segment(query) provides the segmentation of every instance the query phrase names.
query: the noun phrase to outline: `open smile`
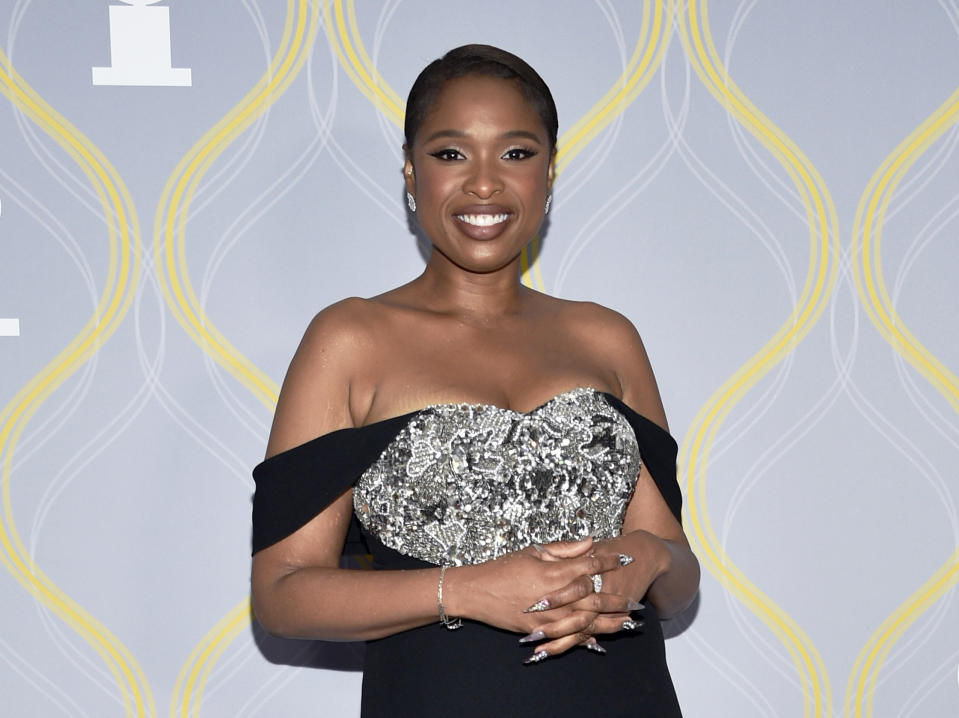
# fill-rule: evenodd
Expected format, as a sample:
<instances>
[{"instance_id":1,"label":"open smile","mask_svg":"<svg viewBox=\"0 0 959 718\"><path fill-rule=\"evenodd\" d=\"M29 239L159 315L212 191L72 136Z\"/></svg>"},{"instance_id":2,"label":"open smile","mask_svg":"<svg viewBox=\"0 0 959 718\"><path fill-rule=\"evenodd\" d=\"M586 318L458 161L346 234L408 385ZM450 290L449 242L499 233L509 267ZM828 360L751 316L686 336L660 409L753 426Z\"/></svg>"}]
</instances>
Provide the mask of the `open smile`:
<instances>
[{"instance_id":1,"label":"open smile","mask_svg":"<svg viewBox=\"0 0 959 718\"><path fill-rule=\"evenodd\" d=\"M457 219L467 224L478 227L488 227L505 222L511 216L507 213L499 213L497 214L460 214L454 215Z\"/></svg>"}]
</instances>

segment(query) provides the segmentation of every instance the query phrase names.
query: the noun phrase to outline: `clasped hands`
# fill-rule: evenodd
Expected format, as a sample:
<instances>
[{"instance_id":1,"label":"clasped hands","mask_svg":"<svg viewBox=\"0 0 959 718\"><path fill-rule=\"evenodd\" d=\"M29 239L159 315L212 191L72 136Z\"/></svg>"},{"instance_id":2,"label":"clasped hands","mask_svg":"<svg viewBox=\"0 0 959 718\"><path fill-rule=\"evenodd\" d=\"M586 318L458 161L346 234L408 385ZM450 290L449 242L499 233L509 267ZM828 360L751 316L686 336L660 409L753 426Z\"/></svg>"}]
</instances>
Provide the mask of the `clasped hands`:
<instances>
[{"instance_id":1,"label":"clasped hands","mask_svg":"<svg viewBox=\"0 0 959 718\"><path fill-rule=\"evenodd\" d=\"M487 563L484 579L473 586L490 600L480 602L494 609L488 613L480 609L479 620L520 633L526 633L519 642L537 644L526 662L535 663L580 645L598 653L606 653L596 640L595 635L638 629L643 623L630 617L630 612L642 608L635 598L644 595L653 577L641 556L635 554L632 544L626 549L618 539L598 541L589 538L579 541L556 542L540 546L531 546Z\"/></svg>"}]
</instances>

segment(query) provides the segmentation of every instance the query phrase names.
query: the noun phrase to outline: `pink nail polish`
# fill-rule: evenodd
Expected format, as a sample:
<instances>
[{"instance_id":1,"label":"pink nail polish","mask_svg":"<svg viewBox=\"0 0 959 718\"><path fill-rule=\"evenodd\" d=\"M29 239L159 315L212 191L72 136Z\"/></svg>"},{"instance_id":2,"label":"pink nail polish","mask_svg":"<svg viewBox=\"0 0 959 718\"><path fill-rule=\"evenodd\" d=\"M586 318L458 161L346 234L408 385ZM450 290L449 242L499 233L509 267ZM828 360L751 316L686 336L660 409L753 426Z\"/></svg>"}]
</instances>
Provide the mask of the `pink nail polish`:
<instances>
[{"instance_id":1,"label":"pink nail polish","mask_svg":"<svg viewBox=\"0 0 959 718\"><path fill-rule=\"evenodd\" d=\"M634 600L629 600L627 607L628 611L635 611L642 610L645 606L641 603Z\"/></svg>"},{"instance_id":2,"label":"pink nail polish","mask_svg":"<svg viewBox=\"0 0 959 718\"><path fill-rule=\"evenodd\" d=\"M527 643L542 640L546 638L545 634L542 630L538 630L519 639L519 643Z\"/></svg>"}]
</instances>

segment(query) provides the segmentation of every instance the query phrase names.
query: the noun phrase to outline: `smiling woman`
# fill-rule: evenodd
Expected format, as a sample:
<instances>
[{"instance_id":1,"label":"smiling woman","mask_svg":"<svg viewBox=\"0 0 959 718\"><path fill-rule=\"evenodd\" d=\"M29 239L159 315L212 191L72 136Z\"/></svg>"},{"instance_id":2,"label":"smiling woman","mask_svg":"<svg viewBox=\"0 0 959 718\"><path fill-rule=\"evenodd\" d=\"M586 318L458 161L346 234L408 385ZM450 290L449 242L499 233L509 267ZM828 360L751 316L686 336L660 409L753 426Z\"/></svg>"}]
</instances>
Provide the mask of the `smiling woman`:
<instances>
[{"instance_id":1,"label":"smiling woman","mask_svg":"<svg viewBox=\"0 0 959 718\"><path fill-rule=\"evenodd\" d=\"M320 312L308 328L284 382L264 463L255 468L253 598L256 615L267 630L280 635L331 640L368 640L362 699L363 716L584 715L600 708L603 716L679 715L657 619L686 607L696 593L700 571L680 526L680 498L675 476L676 445L670 436L652 370L638 333L625 318L596 304L555 299L520 284L521 250L536 234L549 207L557 131L556 112L547 86L523 60L493 47L472 45L454 50L425 68L411 90L407 112L404 176L412 210L434 249L422 275L372 299L347 299ZM375 571L349 571L338 566L344 547L372 554Z\"/></svg>"}]
</instances>

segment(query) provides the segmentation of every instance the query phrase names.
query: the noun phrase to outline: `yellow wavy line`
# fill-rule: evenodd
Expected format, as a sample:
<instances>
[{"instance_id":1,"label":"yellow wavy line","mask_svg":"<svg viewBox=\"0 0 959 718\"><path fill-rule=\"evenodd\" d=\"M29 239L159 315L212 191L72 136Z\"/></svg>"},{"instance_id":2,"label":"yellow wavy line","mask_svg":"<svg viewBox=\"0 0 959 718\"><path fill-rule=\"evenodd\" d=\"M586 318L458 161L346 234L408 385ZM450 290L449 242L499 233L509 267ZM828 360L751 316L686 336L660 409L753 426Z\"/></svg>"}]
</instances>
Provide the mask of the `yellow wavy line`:
<instances>
[{"instance_id":1,"label":"yellow wavy line","mask_svg":"<svg viewBox=\"0 0 959 718\"><path fill-rule=\"evenodd\" d=\"M280 387L275 382L239 352L206 317L192 287L186 255L185 226L194 193L207 170L226 148L280 96L299 71L309 48L315 35L318 15L307 0L288 0L288 11L281 46L266 73L242 101L200 139L178 164L165 186L154 222L154 253L164 297L173 314L191 337L212 357L252 391L259 400L272 410Z\"/></svg>"},{"instance_id":2,"label":"yellow wavy line","mask_svg":"<svg viewBox=\"0 0 959 718\"><path fill-rule=\"evenodd\" d=\"M627 67L607 93L591 108L589 112L560 137L558 144L556 173L558 177L572 159L601 131L631 104L656 74L666 50L673 19L673 6L670 2L644 0L642 25L639 38ZM650 25L650 12L654 14Z\"/></svg>"},{"instance_id":3,"label":"yellow wavy line","mask_svg":"<svg viewBox=\"0 0 959 718\"><path fill-rule=\"evenodd\" d=\"M179 323L201 348L234 376L271 410L275 408L279 386L230 343L204 313L192 286L186 254L186 224L192 200L203 177L220 155L263 113L278 100L299 73L312 47L319 24L319 7L308 0L287 0L287 11L281 43L265 74L245 97L196 143L177 165L164 187L154 221L154 255L164 299ZM227 632L221 630L222 622L208 634L191 654L179 673L170 706L171 715L197 715L199 711L205 682L218 658L229 643L250 620L249 598L240 603L247 609L239 616L234 609L225 620L232 628Z\"/></svg>"},{"instance_id":4,"label":"yellow wavy line","mask_svg":"<svg viewBox=\"0 0 959 718\"><path fill-rule=\"evenodd\" d=\"M739 570L724 551L713 530L706 506L705 472L716 433L731 410L749 389L795 348L816 322L827 304L836 280L838 249L838 225L835 208L825 183L813 165L790 139L755 107L735 84L724 68L711 38L706 1L689 0L685 14L680 0L675 0L680 19L681 35L685 51L701 80L722 105L772 152L795 184L803 200L810 229L810 260L803 292L791 314L772 339L715 392L698 413L681 448L687 496L686 512L694 549L709 571L769 627L789 652L800 678L804 697L804 716L831 712L831 690L825 665L808 635L794 621Z\"/></svg>"},{"instance_id":5,"label":"yellow wavy line","mask_svg":"<svg viewBox=\"0 0 959 718\"><path fill-rule=\"evenodd\" d=\"M401 99L380 74L371 61L362 42L356 21L354 4L353 0L348 0L348 7L345 13L342 0L334 0L332 7L329 0L323 0L324 25L328 39L337 56L341 66L360 91L387 117L402 129L405 112L405 101Z\"/></svg>"},{"instance_id":6,"label":"yellow wavy line","mask_svg":"<svg viewBox=\"0 0 959 718\"><path fill-rule=\"evenodd\" d=\"M672 5L661 1L644 0L643 18L640 35L630 60L617 82L573 127L559 138L556 162L557 176L582 149L638 96L658 70L667 46L666 40L672 21ZM405 115L405 102L383 78L367 53L356 20L354 0L347 0L345 13L342 0L323 0L324 22L328 38L343 69L364 95L395 124L402 129ZM538 235L531 241L532 249L524 247L521 254L522 282L528 286L545 292L545 285L537 258L540 239Z\"/></svg>"},{"instance_id":7,"label":"yellow wavy line","mask_svg":"<svg viewBox=\"0 0 959 718\"><path fill-rule=\"evenodd\" d=\"M170 709L171 716L180 715L184 716L199 715L203 694L210 672L222 653L243 630L250 625L251 609L249 596L243 600L212 628L192 651L177 678L174 688ZM181 709L178 714L178 703Z\"/></svg>"},{"instance_id":8,"label":"yellow wavy line","mask_svg":"<svg viewBox=\"0 0 959 718\"><path fill-rule=\"evenodd\" d=\"M956 90L935 112L914 131L885 159L871 179L858 204L853 233L853 262L857 291L870 319L893 348L915 367L954 408L959 412L959 380L908 329L898 314L886 288L881 259L881 237L887 209L898 185L911 167L959 118L959 90ZM923 612L959 581L959 551L955 551L940 569L887 618L867 641L857 657L847 685L845 703L847 715L851 707L857 718L873 715L873 701L878 675L889 652L899 638L919 617Z\"/></svg>"},{"instance_id":9,"label":"yellow wavy line","mask_svg":"<svg viewBox=\"0 0 959 718\"><path fill-rule=\"evenodd\" d=\"M15 578L35 597L70 625L104 660L120 689L126 716L155 715L155 706L149 684L140 666L119 639L53 583L35 563L21 541L14 519L11 497L12 458L20 437L28 422L48 397L88 360L122 323L135 293L140 269L141 245L139 223L133 202L123 181L113 166L95 145L37 94L16 71L6 54L0 49L0 92L64 149L79 166L95 190L107 221L109 254L107 278L93 315L70 343L16 394L0 414L0 453L3 457L2 478L3 518L0 522L0 559Z\"/></svg>"}]
</instances>

